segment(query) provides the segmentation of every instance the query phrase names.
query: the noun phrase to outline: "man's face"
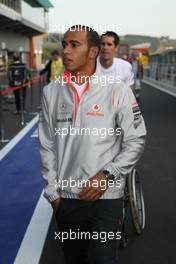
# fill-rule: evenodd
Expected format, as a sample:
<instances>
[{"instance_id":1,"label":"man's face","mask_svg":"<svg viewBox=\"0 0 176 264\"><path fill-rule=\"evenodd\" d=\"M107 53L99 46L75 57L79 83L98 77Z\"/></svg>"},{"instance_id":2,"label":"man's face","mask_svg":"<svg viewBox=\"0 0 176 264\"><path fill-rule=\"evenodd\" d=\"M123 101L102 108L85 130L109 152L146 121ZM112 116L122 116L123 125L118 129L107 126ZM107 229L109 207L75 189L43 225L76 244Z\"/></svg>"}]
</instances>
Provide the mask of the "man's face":
<instances>
[{"instance_id":1,"label":"man's face","mask_svg":"<svg viewBox=\"0 0 176 264\"><path fill-rule=\"evenodd\" d=\"M117 50L117 46L115 46L114 42L114 38L110 36L106 36L106 35L102 37L101 42L101 46L100 57L106 60L113 59L116 51Z\"/></svg>"},{"instance_id":2,"label":"man's face","mask_svg":"<svg viewBox=\"0 0 176 264\"><path fill-rule=\"evenodd\" d=\"M66 68L68 70L71 72L78 72L82 70L88 62L88 58L89 52L87 40L87 33L88 32L79 30L80 31L67 31L64 36L63 45L63 61Z\"/></svg>"},{"instance_id":3,"label":"man's face","mask_svg":"<svg viewBox=\"0 0 176 264\"><path fill-rule=\"evenodd\" d=\"M52 58L54 59L52 60L56 60L55 61L59 59L59 55L57 54L53 54Z\"/></svg>"}]
</instances>

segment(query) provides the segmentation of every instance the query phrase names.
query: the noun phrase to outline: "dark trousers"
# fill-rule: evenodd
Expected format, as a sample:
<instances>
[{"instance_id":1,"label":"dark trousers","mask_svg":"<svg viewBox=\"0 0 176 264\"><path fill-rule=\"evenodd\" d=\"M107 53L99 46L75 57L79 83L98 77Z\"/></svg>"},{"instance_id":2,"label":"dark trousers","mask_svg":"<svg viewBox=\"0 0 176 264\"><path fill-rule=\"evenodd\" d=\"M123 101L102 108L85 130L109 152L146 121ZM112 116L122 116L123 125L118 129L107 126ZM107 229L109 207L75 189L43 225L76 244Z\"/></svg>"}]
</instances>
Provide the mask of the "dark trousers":
<instances>
[{"instance_id":1,"label":"dark trousers","mask_svg":"<svg viewBox=\"0 0 176 264\"><path fill-rule=\"evenodd\" d=\"M23 88L15 91L14 90L15 102L16 106L16 110L19 112L20 110L24 110L25 108L26 91L26 87ZM22 99L21 97L22 95Z\"/></svg>"},{"instance_id":2,"label":"dark trousers","mask_svg":"<svg viewBox=\"0 0 176 264\"><path fill-rule=\"evenodd\" d=\"M66 264L118 264L118 254L120 233L118 228L118 220L122 218L122 199L100 199L96 201L86 201L75 199L69 199L61 198L58 210L55 214L56 219L59 231L65 238L65 240L61 242L66 262ZM70 234L72 231L72 239Z\"/></svg>"}]
</instances>

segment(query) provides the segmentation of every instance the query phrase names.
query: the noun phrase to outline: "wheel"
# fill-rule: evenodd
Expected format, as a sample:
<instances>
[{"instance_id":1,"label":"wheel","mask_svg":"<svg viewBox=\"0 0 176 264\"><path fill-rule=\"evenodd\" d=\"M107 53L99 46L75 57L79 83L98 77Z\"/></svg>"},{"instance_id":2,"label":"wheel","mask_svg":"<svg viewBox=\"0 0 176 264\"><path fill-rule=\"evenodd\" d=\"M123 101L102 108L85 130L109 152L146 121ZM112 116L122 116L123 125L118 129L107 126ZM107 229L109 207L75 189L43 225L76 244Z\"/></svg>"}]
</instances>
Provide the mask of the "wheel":
<instances>
[{"instance_id":1,"label":"wheel","mask_svg":"<svg viewBox=\"0 0 176 264\"><path fill-rule=\"evenodd\" d=\"M128 243L128 234L126 233L123 233L121 234L120 245L121 248L126 248Z\"/></svg>"},{"instance_id":2,"label":"wheel","mask_svg":"<svg viewBox=\"0 0 176 264\"><path fill-rule=\"evenodd\" d=\"M127 185L129 196L129 201L131 214L134 228L135 228L136 233L140 235L145 227L145 212L144 199L143 195L142 188L139 175L136 169L134 169L129 175L127 179Z\"/></svg>"},{"instance_id":3,"label":"wheel","mask_svg":"<svg viewBox=\"0 0 176 264\"><path fill-rule=\"evenodd\" d=\"M125 187L123 201L123 205L122 218L120 222L119 220L119 227L121 232L120 247L122 248L126 248L128 243L128 235L126 231L127 217L127 211L128 199L127 184Z\"/></svg>"}]
</instances>

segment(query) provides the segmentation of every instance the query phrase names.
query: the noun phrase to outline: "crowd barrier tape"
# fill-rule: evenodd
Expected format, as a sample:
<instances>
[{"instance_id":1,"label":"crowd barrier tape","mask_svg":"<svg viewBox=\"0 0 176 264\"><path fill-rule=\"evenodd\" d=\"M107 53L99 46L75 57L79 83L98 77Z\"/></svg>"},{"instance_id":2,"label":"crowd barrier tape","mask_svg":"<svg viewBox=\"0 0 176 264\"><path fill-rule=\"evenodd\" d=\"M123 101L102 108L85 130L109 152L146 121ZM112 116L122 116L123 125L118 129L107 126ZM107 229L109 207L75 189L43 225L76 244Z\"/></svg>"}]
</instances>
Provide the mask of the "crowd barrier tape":
<instances>
[{"instance_id":1,"label":"crowd barrier tape","mask_svg":"<svg viewBox=\"0 0 176 264\"><path fill-rule=\"evenodd\" d=\"M41 83L42 79L40 75L37 74L34 78L23 84L18 86L13 87L9 87L4 90L0 90L0 142L3 143L9 142L9 139L6 139L5 135L4 122L2 104L2 96L5 94L7 94L13 91L20 90L21 90L26 87L31 88L30 91L31 89L31 113L28 114L37 114L36 112L32 112L33 108L33 84L38 83L40 84L39 88L39 98L41 95ZM26 125L24 110L22 107L22 110L20 114L20 119L21 119L20 123L22 126ZM22 101L21 103L23 108L23 98L21 95L21 99ZM40 97L39 99L39 104L40 102Z\"/></svg>"},{"instance_id":2,"label":"crowd barrier tape","mask_svg":"<svg viewBox=\"0 0 176 264\"><path fill-rule=\"evenodd\" d=\"M25 87L32 87L30 86L34 83L38 83L41 79L40 75L35 76L32 80L31 80L21 85L13 87L9 87L4 90L0 91L0 94L7 94L13 91L15 91L21 89Z\"/></svg>"}]
</instances>

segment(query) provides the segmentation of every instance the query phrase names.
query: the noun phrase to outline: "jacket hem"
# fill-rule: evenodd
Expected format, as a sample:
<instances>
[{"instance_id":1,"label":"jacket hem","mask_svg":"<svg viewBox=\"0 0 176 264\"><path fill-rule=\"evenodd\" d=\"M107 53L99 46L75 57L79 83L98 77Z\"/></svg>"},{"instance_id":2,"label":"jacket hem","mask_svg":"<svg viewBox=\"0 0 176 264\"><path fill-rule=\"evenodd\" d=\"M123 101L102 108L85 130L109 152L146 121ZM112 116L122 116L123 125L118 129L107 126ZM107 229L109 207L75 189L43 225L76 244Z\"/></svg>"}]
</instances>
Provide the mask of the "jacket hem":
<instances>
[{"instance_id":1,"label":"jacket hem","mask_svg":"<svg viewBox=\"0 0 176 264\"><path fill-rule=\"evenodd\" d=\"M112 192L105 193L98 199L119 199L123 197L124 195L124 191L119 191L121 192L116 192L110 193ZM76 199L81 199L79 198L77 193L72 193L64 191L60 191L60 196L61 198Z\"/></svg>"}]
</instances>

